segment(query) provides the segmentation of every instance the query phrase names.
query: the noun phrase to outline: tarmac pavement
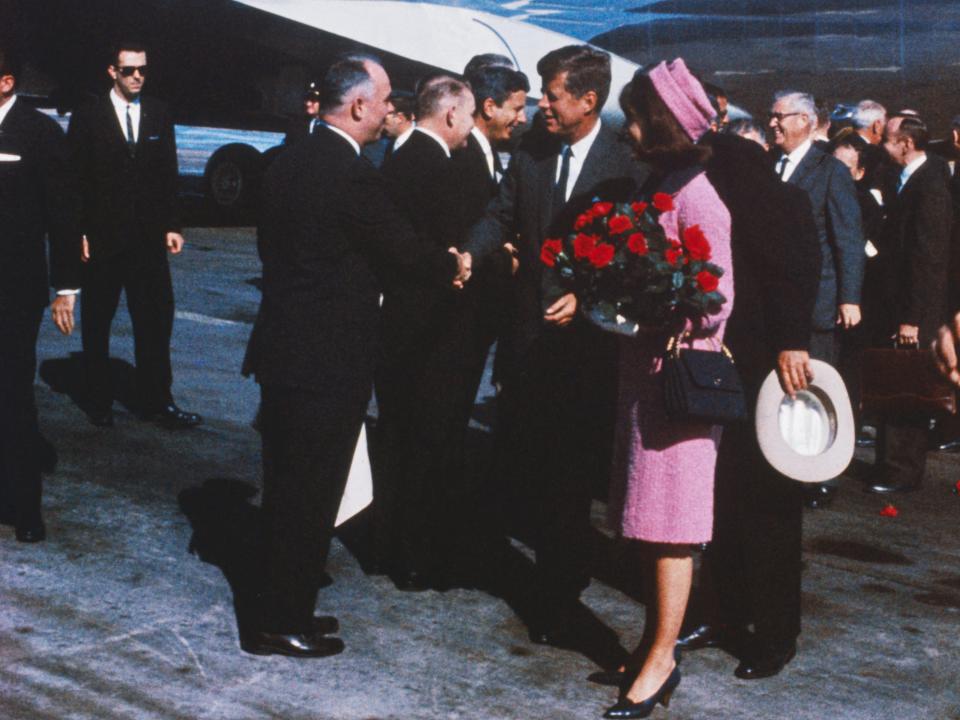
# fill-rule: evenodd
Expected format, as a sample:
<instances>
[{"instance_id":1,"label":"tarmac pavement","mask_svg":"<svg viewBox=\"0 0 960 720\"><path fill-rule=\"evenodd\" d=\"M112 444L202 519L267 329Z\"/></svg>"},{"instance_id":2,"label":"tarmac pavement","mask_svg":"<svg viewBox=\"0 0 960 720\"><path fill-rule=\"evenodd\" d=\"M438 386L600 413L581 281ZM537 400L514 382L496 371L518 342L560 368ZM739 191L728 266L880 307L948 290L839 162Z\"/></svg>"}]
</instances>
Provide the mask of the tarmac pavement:
<instances>
[{"instance_id":1,"label":"tarmac pavement","mask_svg":"<svg viewBox=\"0 0 960 720\"><path fill-rule=\"evenodd\" d=\"M587 683L588 675L636 643L644 616L629 552L609 538L602 502L594 506L599 556L593 583L583 596L587 638L572 650L535 646L508 602L476 590L402 594L384 577L366 575L348 546L335 540L327 570L335 581L320 593L317 610L339 616L347 650L334 658L310 660L250 656L239 650L231 584L246 568L260 480L259 438L251 426L259 396L256 385L238 372L257 305L259 266L252 230L231 228L188 229L187 249L172 260L177 306L173 345L174 395L181 407L204 414L205 425L190 431L169 431L139 420L119 403L113 429L94 428L77 405L79 334L63 340L47 318L41 331L37 393L43 431L59 450L60 465L45 480L44 510L49 539L35 546L16 543L9 528L0 528L0 717L4 720L93 719L486 720L598 718L616 699L616 691ZM797 657L779 676L758 682L734 679L735 659L715 648L685 655L682 682L668 710L659 707L651 717L678 720L960 719L960 497L952 491L960 476L960 455L932 454L922 491L892 498L899 516L880 516L887 499L863 494L858 479L847 478L834 505L805 517L804 628ZM133 352L129 319L122 307L114 326L112 353L121 400L128 398ZM489 397L476 411L475 454L483 455L490 414ZM872 453L860 450L852 472L861 474Z\"/></svg>"}]
</instances>

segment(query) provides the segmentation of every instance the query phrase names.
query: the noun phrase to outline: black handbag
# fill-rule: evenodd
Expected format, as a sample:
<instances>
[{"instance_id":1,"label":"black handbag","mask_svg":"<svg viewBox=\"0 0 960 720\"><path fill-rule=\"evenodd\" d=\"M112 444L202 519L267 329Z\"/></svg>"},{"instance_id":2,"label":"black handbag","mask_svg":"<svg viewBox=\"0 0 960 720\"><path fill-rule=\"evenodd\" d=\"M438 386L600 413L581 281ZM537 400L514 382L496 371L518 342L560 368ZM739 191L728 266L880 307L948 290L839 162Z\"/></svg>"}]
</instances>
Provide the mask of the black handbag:
<instances>
[{"instance_id":1,"label":"black handbag","mask_svg":"<svg viewBox=\"0 0 960 720\"><path fill-rule=\"evenodd\" d=\"M723 424L746 420L748 416L744 390L731 353L723 343L718 351L680 348L685 335L681 334L670 339L663 357L661 370L667 418L671 420Z\"/></svg>"}]
</instances>

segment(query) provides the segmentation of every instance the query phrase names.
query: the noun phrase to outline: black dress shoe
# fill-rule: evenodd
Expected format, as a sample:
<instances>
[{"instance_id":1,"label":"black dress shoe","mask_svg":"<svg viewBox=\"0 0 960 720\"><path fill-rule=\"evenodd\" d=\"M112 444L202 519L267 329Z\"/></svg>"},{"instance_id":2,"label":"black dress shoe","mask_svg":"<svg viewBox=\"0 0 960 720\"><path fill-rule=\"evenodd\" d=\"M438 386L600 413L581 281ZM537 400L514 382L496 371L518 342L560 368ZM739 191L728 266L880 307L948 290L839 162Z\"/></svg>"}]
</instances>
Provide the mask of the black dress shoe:
<instances>
[{"instance_id":1,"label":"black dress shoe","mask_svg":"<svg viewBox=\"0 0 960 720\"><path fill-rule=\"evenodd\" d=\"M253 632L241 638L241 649L248 653L258 655L281 655L293 657L311 658L332 656L341 653L344 649L342 639L311 634L278 634L262 632Z\"/></svg>"},{"instance_id":2,"label":"black dress shoe","mask_svg":"<svg viewBox=\"0 0 960 720\"><path fill-rule=\"evenodd\" d=\"M782 648L765 647L761 648L755 648L746 653L734 673L736 677L747 680L768 678L777 675L795 656L797 647L795 641Z\"/></svg>"},{"instance_id":3,"label":"black dress shoe","mask_svg":"<svg viewBox=\"0 0 960 720\"><path fill-rule=\"evenodd\" d=\"M41 521L38 525L25 526L15 525L15 536L17 541L25 543L35 543L44 541L46 537L45 525Z\"/></svg>"},{"instance_id":4,"label":"black dress shoe","mask_svg":"<svg viewBox=\"0 0 960 720\"><path fill-rule=\"evenodd\" d=\"M624 698L607 710L602 717L606 718L625 719L646 718L652 713L657 704L661 704L666 708L669 704L672 694L680 682L681 678L679 667L675 667L664 683L655 693L645 700L636 703Z\"/></svg>"},{"instance_id":5,"label":"black dress shoe","mask_svg":"<svg viewBox=\"0 0 960 720\"><path fill-rule=\"evenodd\" d=\"M91 409L86 412L89 422L95 426L100 427L113 427L114 423L114 415L112 409L101 410Z\"/></svg>"},{"instance_id":6,"label":"black dress shoe","mask_svg":"<svg viewBox=\"0 0 960 720\"><path fill-rule=\"evenodd\" d=\"M172 429L189 428L202 424L202 417L198 414L182 410L172 402L154 412L144 413L143 418L148 420L152 420L165 427Z\"/></svg>"},{"instance_id":7,"label":"black dress shoe","mask_svg":"<svg viewBox=\"0 0 960 720\"><path fill-rule=\"evenodd\" d=\"M803 487L804 504L807 508L814 509L821 509L829 506L833 501L838 491L838 486L834 485L820 484L811 484Z\"/></svg>"},{"instance_id":8,"label":"black dress shoe","mask_svg":"<svg viewBox=\"0 0 960 720\"><path fill-rule=\"evenodd\" d=\"M337 618L333 616L316 616L311 619L310 630L310 635L327 635L336 633L339 629L339 623Z\"/></svg>"},{"instance_id":9,"label":"black dress shoe","mask_svg":"<svg viewBox=\"0 0 960 720\"><path fill-rule=\"evenodd\" d=\"M676 647L682 651L693 651L710 647L730 648L735 649L747 639L747 632L745 628L738 626L723 624L713 624L707 623L694 628L677 639Z\"/></svg>"},{"instance_id":10,"label":"black dress shoe","mask_svg":"<svg viewBox=\"0 0 960 720\"><path fill-rule=\"evenodd\" d=\"M905 493L916 491L920 488L921 483L918 481L911 481L879 479L866 487L865 491L869 493L880 494Z\"/></svg>"}]
</instances>

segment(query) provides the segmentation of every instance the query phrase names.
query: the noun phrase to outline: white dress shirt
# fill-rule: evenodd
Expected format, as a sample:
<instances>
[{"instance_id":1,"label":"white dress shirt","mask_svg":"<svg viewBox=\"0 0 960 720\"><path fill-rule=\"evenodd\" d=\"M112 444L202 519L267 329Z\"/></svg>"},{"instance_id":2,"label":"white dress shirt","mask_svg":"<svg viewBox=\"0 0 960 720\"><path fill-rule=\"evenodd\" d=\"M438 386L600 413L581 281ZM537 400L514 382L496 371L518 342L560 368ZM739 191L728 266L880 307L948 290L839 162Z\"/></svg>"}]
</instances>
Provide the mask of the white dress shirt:
<instances>
[{"instance_id":1,"label":"white dress shirt","mask_svg":"<svg viewBox=\"0 0 960 720\"><path fill-rule=\"evenodd\" d=\"M448 159L451 157L451 152L447 143L437 134L421 126L418 126L414 129L426 135L438 143Z\"/></svg>"},{"instance_id":2,"label":"white dress shirt","mask_svg":"<svg viewBox=\"0 0 960 720\"><path fill-rule=\"evenodd\" d=\"M914 172L922 166L927 159L926 153L923 153L922 155L911 162L902 169L897 188L897 193L900 193Z\"/></svg>"},{"instance_id":3,"label":"white dress shirt","mask_svg":"<svg viewBox=\"0 0 960 720\"><path fill-rule=\"evenodd\" d=\"M118 94L115 88L110 91L109 97L112 103L123 134L127 141L136 143L139 138L139 132L141 113L140 97L130 101ZM132 139L128 137L126 120L128 107L129 107L134 136Z\"/></svg>"},{"instance_id":4,"label":"white dress shirt","mask_svg":"<svg viewBox=\"0 0 960 720\"><path fill-rule=\"evenodd\" d=\"M0 108L0 126L2 126L3 122L10 110L14 105L17 98L16 94L13 94Z\"/></svg>"},{"instance_id":5,"label":"white dress shirt","mask_svg":"<svg viewBox=\"0 0 960 720\"><path fill-rule=\"evenodd\" d=\"M392 152L396 152L409 138L412 134L413 130L416 129L416 125L414 124L398 136L395 140L393 145Z\"/></svg>"},{"instance_id":6,"label":"white dress shirt","mask_svg":"<svg viewBox=\"0 0 960 720\"><path fill-rule=\"evenodd\" d=\"M492 146L484 133L475 126L471 129L471 133L480 146L485 158L489 173L492 179L499 182L495 168L495 164Z\"/></svg>"},{"instance_id":7,"label":"white dress shirt","mask_svg":"<svg viewBox=\"0 0 960 720\"><path fill-rule=\"evenodd\" d=\"M582 170L584 162L590 150L600 131L601 121L598 117L596 124L586 136L570 146L564 145L557 159L555 174L555 182L559 182L562 164L563 149L569 148L570 155L569 170L564 196L565 200L569 200L570 195Z\"/></svg>"},{"instance_id":8,"label":"white dress shirt","mask_svg":"<svg viewBox=\"0 0 960 720\"><path fill-rule=\"evenodd\" d=\"M357 141L344 131L321 120L318 123L328 128L348 141L355 151L358 156L361 154L361 149L359 144Z\"/></svg>"},{"instance_id":9,"label":"white dress shirt","mask_svg":"<svg viewBox=\"0 0 960 720\"><path fill-rule=\"evenodd\" d=\"M784 182L788 181L798 166L812 146L813 141L809 138L796 148L790 153L783 156L778 162L776 170L778 174ZM785 170L783 167L783 162L787 162Z\"/></svg>"}]
</instances>

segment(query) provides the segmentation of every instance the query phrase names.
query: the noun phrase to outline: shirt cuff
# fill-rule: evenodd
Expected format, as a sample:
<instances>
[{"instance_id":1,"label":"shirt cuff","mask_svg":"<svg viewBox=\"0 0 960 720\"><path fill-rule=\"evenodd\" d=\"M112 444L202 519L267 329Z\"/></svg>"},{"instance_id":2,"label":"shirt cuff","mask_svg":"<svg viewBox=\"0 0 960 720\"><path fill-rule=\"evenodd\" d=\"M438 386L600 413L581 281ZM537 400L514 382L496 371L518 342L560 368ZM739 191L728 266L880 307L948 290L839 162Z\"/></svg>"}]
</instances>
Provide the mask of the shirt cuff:
<instances>
[{"instance_id":1,"label":"shirt cuff","mask_svg":"<svg viewBox=\"0 0 960 720\"><path fill-rule=\"evenodd\" d=\"M80 289L74 289L66 288L64 289L58 289L55 293L59 296L64 296L77 295L80 293Z\"/></svg>"}]
</instances>

